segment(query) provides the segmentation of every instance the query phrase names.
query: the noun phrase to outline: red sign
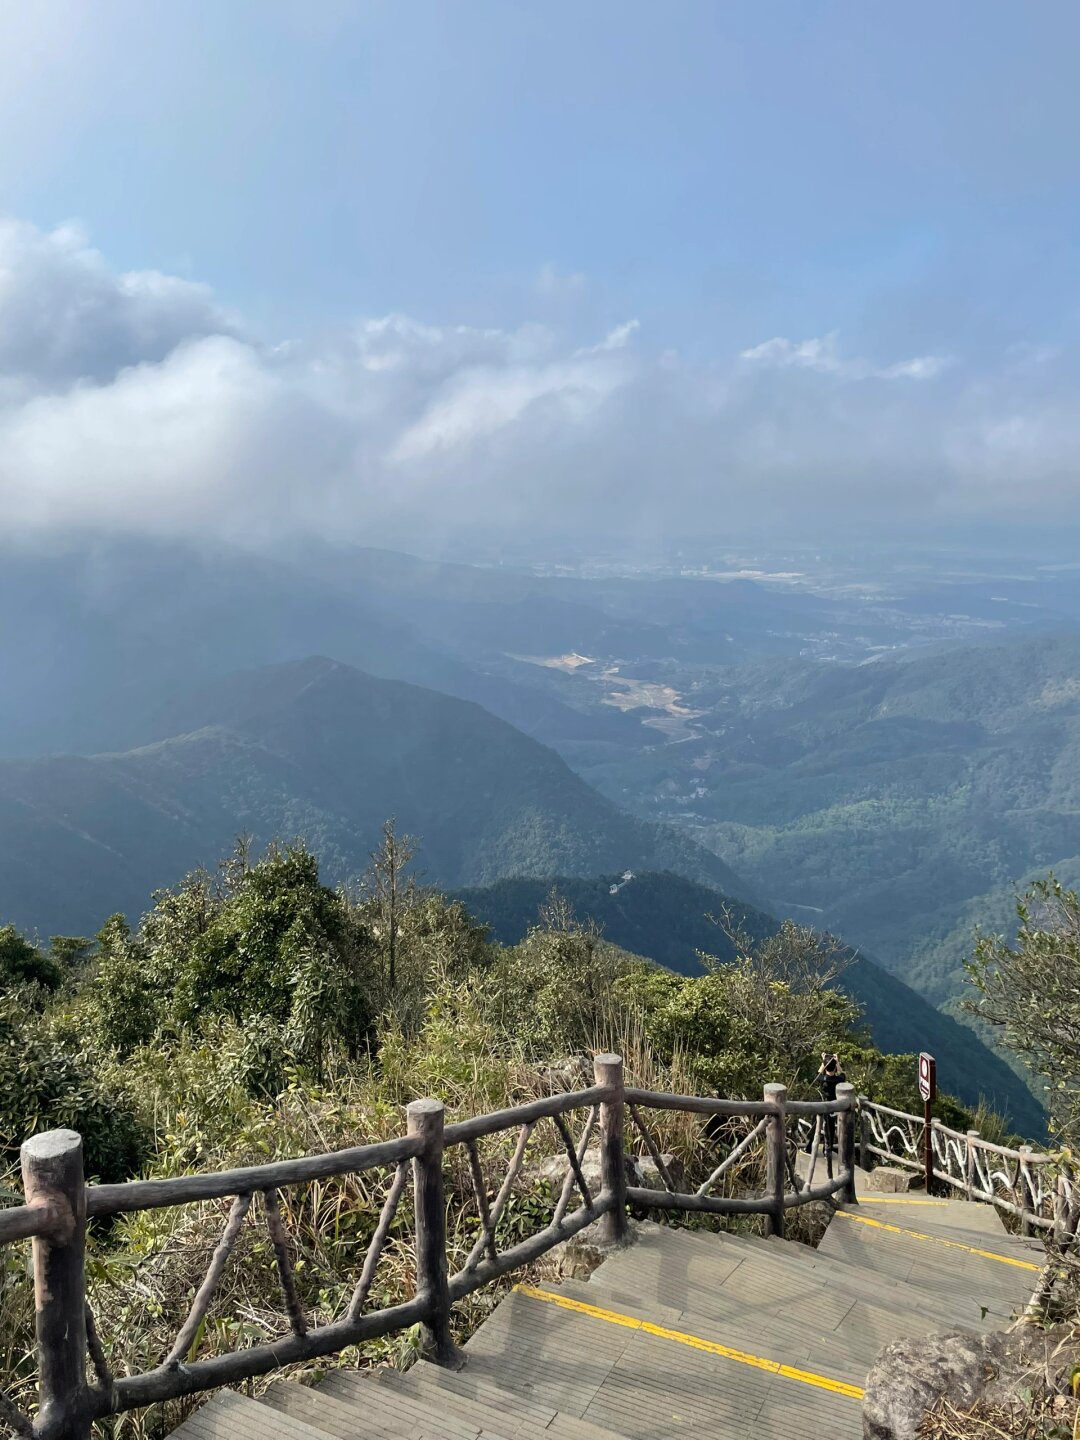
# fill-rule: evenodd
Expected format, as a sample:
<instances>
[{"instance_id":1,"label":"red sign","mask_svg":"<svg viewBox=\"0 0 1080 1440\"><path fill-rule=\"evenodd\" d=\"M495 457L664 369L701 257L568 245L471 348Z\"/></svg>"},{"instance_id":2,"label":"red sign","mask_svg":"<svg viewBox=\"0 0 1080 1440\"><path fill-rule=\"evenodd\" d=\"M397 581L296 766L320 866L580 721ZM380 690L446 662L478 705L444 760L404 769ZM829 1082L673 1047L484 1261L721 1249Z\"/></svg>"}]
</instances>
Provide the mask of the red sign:
<instances>
[{"instance_id":1,"label":"red sign","mask_svg":"<svg viewBox=\"0 0 1080 1440\"><path fill-rule=\"evenodd\" d=\"M928 1103L936 1099L936 1062L933 1056L924 1052L919 1055L918 1063L919 1067L919 1092L924 1102Z\"/></svg>"}]
</instances>

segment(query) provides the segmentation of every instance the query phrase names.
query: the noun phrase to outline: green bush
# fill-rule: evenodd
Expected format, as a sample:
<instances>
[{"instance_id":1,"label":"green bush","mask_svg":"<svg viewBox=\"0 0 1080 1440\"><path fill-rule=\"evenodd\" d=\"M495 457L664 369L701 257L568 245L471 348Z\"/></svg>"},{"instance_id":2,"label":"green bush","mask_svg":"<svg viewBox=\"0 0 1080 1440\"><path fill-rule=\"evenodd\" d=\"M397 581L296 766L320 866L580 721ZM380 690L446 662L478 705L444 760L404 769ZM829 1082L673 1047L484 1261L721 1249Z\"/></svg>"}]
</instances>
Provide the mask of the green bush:
<instances>
[{"instance_id":1,"label":"green bush","mask_svg":"<svg viewBox=\"0 0 1080 1440\"><path fill-rule=\"evenodd\" d=\"M122 1180L136 1171L148 1154L148 1135L137 1120L129 1097L123 1086L111 1087L102 1076L103 1057L70 1050L51 1033L42 1018L27 1013L15 992L0 993L0 1149L13 1162L22 1141L38 1131L71 1127L83 1136L86 1173L106 1181Z\"/></svg>"}]
</instances>

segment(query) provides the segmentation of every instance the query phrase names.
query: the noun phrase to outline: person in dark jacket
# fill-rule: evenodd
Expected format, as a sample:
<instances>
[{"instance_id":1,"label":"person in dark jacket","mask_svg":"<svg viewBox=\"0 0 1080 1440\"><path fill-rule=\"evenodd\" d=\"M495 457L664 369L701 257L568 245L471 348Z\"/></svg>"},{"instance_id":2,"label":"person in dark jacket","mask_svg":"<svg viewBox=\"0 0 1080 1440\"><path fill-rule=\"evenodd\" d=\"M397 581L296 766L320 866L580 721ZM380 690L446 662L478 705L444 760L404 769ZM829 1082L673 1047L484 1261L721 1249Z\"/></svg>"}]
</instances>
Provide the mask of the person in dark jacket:
<instances>
[{"instance_id":1,"label":"person in dark jacket","mask_svg":"<svg viewBox=\"0 0 1080 1440\"><path fill-rule=\"evenodd\" d=\"M822 1053L821 1065L815 1079L823 1098L830 1102L835 1101L837 1086L846 1081L846 1076L841 1066L837 1054ZM827 1145L830 1151L836 1148L836 1114L830 1114L825 1117L825 1133Z\"/></svg>"}]
</instances>

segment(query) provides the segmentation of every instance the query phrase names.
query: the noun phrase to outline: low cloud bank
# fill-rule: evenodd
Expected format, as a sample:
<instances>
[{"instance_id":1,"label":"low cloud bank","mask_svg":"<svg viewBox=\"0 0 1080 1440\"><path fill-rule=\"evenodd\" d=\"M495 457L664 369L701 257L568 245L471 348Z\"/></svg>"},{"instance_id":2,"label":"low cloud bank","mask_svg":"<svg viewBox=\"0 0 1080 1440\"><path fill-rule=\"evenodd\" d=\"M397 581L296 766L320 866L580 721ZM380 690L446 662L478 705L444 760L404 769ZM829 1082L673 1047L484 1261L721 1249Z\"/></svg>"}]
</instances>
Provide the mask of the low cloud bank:
<instances>
[{"instance_id":1,"label":"low cloud bank","mask_svg":"<svg viewBox=\"0 0 1080 1440\"><path fill-rule=\"evenodd\" d=\"M91 532L267 543L303 535L364 542L395 535L541 525L545 533L679 535L800 521L1024 518L1075 494L1079 430L1069 356L1036 343L979 360L936 353L866 356L845 347L843 337L769 338L702 363L655 351L632 318L584 347L536 323L505 330L431 325L400 315L357 320L328 337L269 345L253 337L206 286L156 272L117 273L73 226L45 233L21 221L0 222L0 502L7 539ZM584 276L561 280L548 266L537 289L585 287Z\"/></svg>"}]
</instances>

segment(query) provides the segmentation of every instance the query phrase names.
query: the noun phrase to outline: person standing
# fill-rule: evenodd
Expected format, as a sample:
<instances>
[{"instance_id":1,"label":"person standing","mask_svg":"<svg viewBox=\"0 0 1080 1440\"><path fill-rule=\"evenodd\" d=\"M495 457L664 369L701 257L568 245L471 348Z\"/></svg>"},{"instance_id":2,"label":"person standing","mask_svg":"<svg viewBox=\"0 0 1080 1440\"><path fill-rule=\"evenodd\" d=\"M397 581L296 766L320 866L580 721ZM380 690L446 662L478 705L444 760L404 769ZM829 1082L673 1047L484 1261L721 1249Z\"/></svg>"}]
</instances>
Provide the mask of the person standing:
<instances>
[{"instance_id":1,"label":"person standing","mask_svg":"<svg viewBox=\"0 0 1080 1440\"><path fill-rule=\"evenodd\" d=\"M836 1053L822 1052L821 1063L815 1080L824 1101L835 1102L837 1086L847 1080ZM825 1146L828 1152L836 1149L836 1114L829 1114L824 1117ZM807 1147L809 1153L812 1144Z\"/></svg>"}]
</instances>

